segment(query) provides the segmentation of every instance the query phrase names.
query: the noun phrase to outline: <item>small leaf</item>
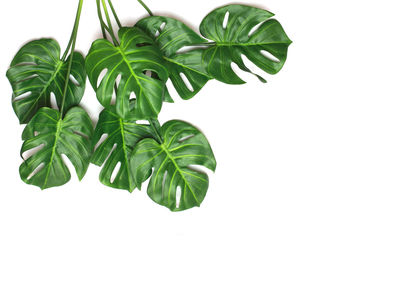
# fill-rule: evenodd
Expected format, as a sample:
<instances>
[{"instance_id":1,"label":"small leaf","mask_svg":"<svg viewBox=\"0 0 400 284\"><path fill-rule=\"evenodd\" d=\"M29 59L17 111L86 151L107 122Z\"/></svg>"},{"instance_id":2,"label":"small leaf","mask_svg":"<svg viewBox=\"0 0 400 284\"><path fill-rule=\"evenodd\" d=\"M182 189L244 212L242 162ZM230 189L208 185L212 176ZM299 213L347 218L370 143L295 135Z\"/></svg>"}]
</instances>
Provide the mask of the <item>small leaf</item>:
<instances>
[{"instance_id":1,"label":"small leaf","mask_svg":"<svg viewBox=\"0 0 400 284\"><path fill-rule=\"evenodd\" d=\"M229 5L217 9L213 11L204 18L200 26L200 31L203 36L216 42L216 45L209 48L204 52L204 59L208 66L206 71L219 81L231 84L241 84L245 82L236 75L231 66L232 62L237 64L239 68L247 72L251 72L245 65L241 57L242 54L264 71L271 74L276 74L283 66L286 60L288 47L291 43L279 22L270 18L275 15L263 9L242 5ZM277 59L272 59L264 55L263 53L270 54ZM253 33L249 34L258 24L262 24ZM224 20L227 16L226 28L224 28ZM267 82L261 77L256 75L263 82Z\"/></svg>"},{"instance_id":2,"label":"small leaf","mask_svg":"<svg viewBox=\"0 0 400 284\"><path fill-rule=\"evenodd\" d=\"M15 56L7 72L7 76L12 86L13 92L12 104L15 112L18 117L21 124L28 123L29 121L41 107L51 107L50 100L51 93L54 93L59 108L61 108L62 98L63 91L67 74L68 58L62 62L60 58L60 48L57 42L52 39L41 39L29 42L22 47ZM84 67L84 57L79 53L74 51L71 73L75 80L69 80L65 102L65 110L73 106L79 104L84 92L85 88L86 73Z\"/></svg>"},{"instance_id":3,"label":"small leaf","mask_svg":"<svg viewBox=\"0 0 400 284\"><path fill-rule=\"evenodd\" d=\"M38 186L42 189L63 185L70 180L70 173L63 161L61 155L65 154L72 163L80 180L84 177L88 167L92 150L90 141L93 131L92 123L87 113L80 107L74 107L69 110L62 120L59 111L45 107L40 109L24 129L22 136L23 140L25 140L21 149L21 155L25 152L41 145L45 145L38 152L34 154L22 163L19 170L21 178L26 183Z\"/></svg>"},{"instance_id":4,"label":"small leaf","mask_svg":"<svg viewBox=\"0 0 400 284\"><path fill-rule=\"evenodd\" d=\"M141 140L135 147L131 159L131 166L134 178L139 188L141 184L151 176L148 186L147 192L151 199L157 203L167 207L173 211L179 211L191 208L195 206L200 206L206 194L208 187L208 175L191 167L193 165L200 165L214 171L216 167L216 162L211 148L205 136L197 129L188 123L181 121L174 120L168 122L161 127L161 135L164 142L160 145L156 140L149 138ZM181 190L181 195L177 197L179 187Z\"/></svg>"},{"instance_id":5,"label":"small leaf","mask_svg":"<svg viewBox=\"0 0 400 284\"><path fill-rule=\"evenodd\" d=\"M121 75L120 83L118 84L116 96L116 111L120 117L126 118L129 114L129 101L132 91L136 94L136 104L135 109L137 116L143 119L157 116L161 109L165 91L165 83L168 77L168 72L164 65L162 56L151 38L138 28L124 28L119 29L118 34L121 42L121 46L115 46L107 40L103 39L96 40L92 45L86 60L86 68L90 82L96 92L98 100L106 108L111 107L111 100L117 77ZM104 69L108 70L98 86L97 82L101 73ZM151 76L145 75L148 70L155 74Z\"/></svg>"},{"instance_id":6,"label":"small leaf","mask_svg":"<svg viewBox=\"0 0 400 284\"><path fill-rule=\"evenodd\" d=\"M132 192L136 186L130 169L130 165L129 161L131 157L131 153L133 148L138 141L147 137L153 137L151 128L147 125L136 124L135 118L125 119L120 118L114 108L109 109L105 109L100 113L99 120L94 133L93 140L93 146L97 145L91 161L96 165L103 166L99 178L102 183L110 187L128 190ZM121 166L112 182L112 176L119 162ZM104 134L106 137L104 141L99 141Z\"/></svg>"},{"instance_id":7,"label":"small leaf","mask_svg":"<svg viewBox=\"0 0 400 284\"><path fill-rule=\"evenodd\" d=\"M183 23L173 18L157 16L152 16L140 20L136 25L154 38L162 53L171 80L179 95L184 99L189 99L199 92L202 87L207 83L211 76L207 74L206 66L202 60L203 49L195 49L181 54L177 52L183 47L196 45L208 42L188 27ZM181 73L185 75L192 88L189 88L182 78Z\"/></svg>"}]
</instances>

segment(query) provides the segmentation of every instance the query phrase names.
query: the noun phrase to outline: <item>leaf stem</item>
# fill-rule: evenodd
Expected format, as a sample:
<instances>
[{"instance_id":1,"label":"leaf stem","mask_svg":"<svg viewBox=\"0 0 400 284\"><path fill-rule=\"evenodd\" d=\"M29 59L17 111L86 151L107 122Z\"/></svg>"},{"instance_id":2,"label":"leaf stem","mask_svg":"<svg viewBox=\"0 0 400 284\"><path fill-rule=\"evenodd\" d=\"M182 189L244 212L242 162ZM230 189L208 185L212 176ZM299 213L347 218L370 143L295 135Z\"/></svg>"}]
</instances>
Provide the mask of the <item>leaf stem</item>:
<instances>
[{"instance_id":1,"label":"leaf stem","mask_svg":"<svg viewBox=\"0 0 400 284\"><path fill-rule=\"evenodd\" d=\"M73 42L76 37L77 29L77 25L79 25L79 21L81 13L83 1L80 1L78 6L78 10L76 14L74 25L74 27L71 33L71 35L68 43L63 55L61 59L61 61L64 61L66 58ZM73 49L72 50L73 52Z\"/></svg>"},{"instance_id":2,"label":"leaf stem","mask_svg":"<svg viewBox=\"0 0 400 284\"><path fill-rule=\"evenodd\" d=\"M108 0L108 3L111 9L113 15L116 21L119 28L123 27L122 26L120 21L115 10L111 0Z\"/></svg>"},{"instance_id":3,"label":"leaf stem","mask_svg":"<svg viewBox=\"0 0 400 284\"><path fill-rule=\"evenodd\" d=\"M119 45L113 30L111 21L106 4L105 0L101 0L102 2L102 4L105 15L109 30L109 33L113 41L114 45Z\"/></svg>"},{"instance_id":4,"label":"leaf stem","mask_svg":"<svg viewBox=\"0 0 400 284\"><path fill-rule=\"evenodd\" d=\"M150 125L153 130L155 134L159 144L162 144L163 142L162 135L161 137L160 130L160 124L157 119L151 118L148 119Z\"/></svg>"},{"instance_id":5,"label":"leaf stem","mask_svg":"<svg viewBox=\"0 0 400 284\"><path fill-rule=\"evenodd\" d=\"M100 0L96 0L97 10L97 12L101 28L103 37L105 39L107 39L106 31L107 29L106 25L103 20L102 15L101 9L100 6Z\"/></svg>"},{"instance_id":6,"label":"leaf stem","mask_svg":"<svg viewBox=\"0 0 400 284\"><path fill-rule=\"evenodd\" d=\"M68 87L70 76L74 53L76 40L79 24L82 9L83 1L84 0L79 0L79 2L75 20L70 42L72 43L67 47L66 51L63 56L63 61L64 61L68 50L71 46L71 50L68 65L67 70L62 98L61 109L60 108L61 119L63 116L64 108L66 95Z\"/></svg>"},{"instance_id":7,"label":"leaf stem","mask_svg":"<svg viewBox=\"0 0 400 284\"><path fill-rule=\"evenodd\" d=\"M107 40L106 29L106 25L103 20L100 6L100 1L98 0L97 3L97 10L101 27L102 31L103 38ZM111 1L112 0L108 0L108 2L113 12L114 17L117 22L117 23L121 29L121 24L116 13ZM114 86L114 90L117 95L117 86L115 82Z\"/></svg>"},{"instance_id":8,"label":"leaf stem","mask_svg":"<svg viewBox=\"0 0 400 284\"><path fill-rule=\"evenodd\" d=\"M148 13L150 16L153 16L153 13L152 12L145 3L141 0L137 0Z\"/></svg>"},{"instance_id":9,"label":"leaf stem","mask_svg":"<svg viewBox=\"0 0 400 284\"><path fill-rule=\"evenodd\" d=\"M100 0L96 0L97 10L97 12L101 28L102 32L103 38L107 39L107 37L106 33L107 31L110 35L114 44L118 46L119 45L117 40L114 35L113 30L109 28L105 22L104 22L102 13L101 8Z\"/></svg>"}]
</instances>

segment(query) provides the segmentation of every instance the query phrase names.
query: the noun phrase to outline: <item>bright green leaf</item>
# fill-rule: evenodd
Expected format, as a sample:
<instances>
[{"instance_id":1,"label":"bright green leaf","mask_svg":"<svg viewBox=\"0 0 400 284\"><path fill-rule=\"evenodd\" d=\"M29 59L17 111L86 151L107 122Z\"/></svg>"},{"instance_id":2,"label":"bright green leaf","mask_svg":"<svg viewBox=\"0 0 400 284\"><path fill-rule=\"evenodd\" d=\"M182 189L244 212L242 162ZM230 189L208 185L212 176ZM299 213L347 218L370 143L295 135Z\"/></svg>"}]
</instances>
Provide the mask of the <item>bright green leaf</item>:
<instances>
[{"instance_id":1,"label":"bright green leaf","mask_svg":"<svg viewBox=\"0 0 400 284\"><path fill-rule=\"evenodd\" d=\"M207 74L206 67L202 59L204 49L196 49L183 53L177 53L181 48L205 43L208 42L188 27L183 23L173 18L157 16L143 18L136 25L154 38L162 53L168 69L170 78L179 95L184 99L189 99L199 92L201 89L211 77ZM187 86L182 76L186 77L190 86Z\"/></svg>"},{"instance_id":2,"label":"bright green leaf","mask_svg":"<svg viewBox=\"0 0 400 284\"><path fill-rule=\"evenodd\" d=\"M92 151L90 140L93 132L93 128L92 123L87 113L80 107L74 107L69 110L62 120L59 111L50 108L42 107L36 114L27 125L23 131L22 138L24 141L21 151L21 155L28 150L40 149L21 164L20 169L20 175L22 180L29 184L35 185L43 189L62 185L66 183L70 180L70 173L62 159L62 154L65 154L72 163L80 180L84 177L89 164Z\"/></svg>"},{"instance_id":3,"label":"bright green leaf","mask_svg":"<svg viewBox=\"0 0 400 284\"><path fill-rule=\"evenodd\" d=\"M163 141L162 145L153 139L149 138L141 140L135 147L131 159L131 167L133 172L133 176L139 188L141 184L151 176L148 186L147 192L151 199L157 203L167 207L173 211L178 211L187 209L200 205L206 194L208 187L208 175L190 166L196 165L203 166L214 171L216 167L216 162L211 148L205 136L198 129L187 123L182 121L172 120L163 125L160 131ZM180 197L177 196L178 186L181 190Z\"/></svg>"},{"instance_id":4,"label":"bright green leaf","mask_svg":"<svg viewBox=\"0 0 400 284\"><path fill-rule=\"evenodd\" d=\"M129 162L133 148L138 141L144 138L153 137L151 129L149 125L136 124L135 119L121 119L112 107L111 109L105 109L100 113L99 120L96 127L92 141L94 146L99 143L98 147L96 148L91 161L98 166L103 166L99 178L102 183L110 187L128 190L132 192L136 186L130 168ZM115 170L119 170L113 179L112 177ZM106 138L100 141L104 134ZM119 163L120 165L119 169L116 168Z\"/></svg>"},{"instance_id":5,"label":"bright green leaf","mask_svg":"<svg viewBox=\"0 0 400 284\"><path fill-rule=\"evenodd\" d=\"M97 40L93 43L86 60L86 68L90 82L96 92L98 100L106 108L110 107L113 94L118 75L121 75L116 94L116 111L120 117L126 118L130 113L129 104L131 95L133 91L136 96L136 104L135 109L137 116L143 118L156 117L160 111L164 97L165 87L165 83L168 77L168 72L164 65L163 60L158 48L151 38L138 28L121 28L118 33L121 44L116 46L104 39ZM99 78L103 70L107 70L106 74L98 85ZM151 75L145 74L151 71Z\"/></svg>"},{"instance_id":6,"label":"bright green leaf","mask_svg":"<svg viewBox=\"0 0 400 284\"><path fill-rule=\"evenodd\" d=\"M29 121L41 107L51 107L50 100L51 93L54 93L59 108L61 108L62 98L63 91L67 74L68 58L63 62L60 58L60 48L57 42L52 39L41 39L29 42L22 47L15 56L7 72L7 76L12 86L13 92L12 104L15 112L19 119L20 123L28 123ZM69 80L65 102L65 109L69 109L72 106L79 104L84 92L85 88L86 73L84 67L84 57L79 53L74 51L71 74L75 80L71 79Z\"/></svg>"},{"instance_id":7,"label":"bright green leaf","mask_svg":"<svg viewBox=\"0 0 400 284\"><path fill-rule=\"evenodd\" d=\"M216 45L207 49L204 53L204 59L208 66L207 71L216 79L229 84L241 84L245 82L236 75L231 66L232 62L237 64L244 71L251 72L244 63L241 56L242 54L264 71L271 74L276 74L283 66L286 60L288 47L291 43L279 22L274 19L268 19L275 15L263 9L242 5L229 5L217 9L213 11L204 18L200 26L200 31L203 36L211 40L215 41ZM229 17L225 28L224 23L225 17ZM259 24L262 24L254 31L251 30ZM257 75L260 80L266 82L263 78Z\"/></svg>"}]
</instances>

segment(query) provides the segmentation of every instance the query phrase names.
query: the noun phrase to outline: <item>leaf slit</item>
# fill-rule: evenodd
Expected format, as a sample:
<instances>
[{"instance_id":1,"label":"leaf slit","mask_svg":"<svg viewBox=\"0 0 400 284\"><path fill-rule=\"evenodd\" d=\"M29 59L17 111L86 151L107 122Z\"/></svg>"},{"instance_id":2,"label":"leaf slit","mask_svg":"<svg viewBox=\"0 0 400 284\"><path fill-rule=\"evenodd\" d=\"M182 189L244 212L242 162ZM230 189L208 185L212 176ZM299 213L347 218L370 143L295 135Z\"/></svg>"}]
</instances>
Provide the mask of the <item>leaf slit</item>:
<instances>
[{"instance_id":1,"label":"leaf slit","mask_svg":"<svg viewBox=\"0 0 400 284\"><path fill-rule=\"evenodd\" d=\"M27 178L27 180L29 180L35 175L42 169L43 169L45 165L43 161L40 165L39 163L39 166L35 168L32 172Z\"/></svg>"},{"instance_id":2,"label":"leaf slit","mask_svg":"<svg viewBox=\"0 0 400 284\"><path fill-rule=\"evenodd\" d=\"M182 190L180 186L178 186L176 190L176 208L179 208L181 199Z\"/></svg>"},{"instance_id":3,"label":"leaf slit","mask_svg":"<svg viewBox=\"0 0 400 284\"><path fill-rule=\"evenodd\" d=\"M104 133L100 138L98 142L96 144L94 148L94 151L96 151L99 146L107 139L109 135L106 133Z\"/></svg>"},{"instance_id":4,"label":"leaf slit","mask_svg":"<svg viewBox=\"0 0 400 284\"><path fill-rule=\"evenodd\" d=\"M263 21L259 23L254 26L250 31L248 35L249 37L254 34L265 21Z\"/></svg>"},{"instance_id":5,"label":"leaf slit","mask_svg":"<svg viewBox=\"0 0 400 284\"><path fill-rule=\"evenodd\" d=\"M24 152L23 154L22 152L22 157L25 161L26 160L40 151L45 146L44 142L43 144L41 144Z\"/></svg>"},{"instance_id":6,"label":"leaf slit","mask_svg":"<svg viewBox=\"0 0 400 284\"><path fill-rule=\"evenodd\" d=\"M51 92L50 97L50 104L51 108L58 110L59 110L57 103L56 97L54 93L55 92Z\"/></svg>"},{"instance_id":7,"label":"leaf slit","mask_svg":"<svg viewBox=\"0 0 400 284\"><path fill-rule=\"evenodd\" d=\"M76 86L80 86L80 84L75 77L71 74L70 75L69 80Z\"/></svg>"},{"instance_id":8,"label":"leaf slit","mask_svg":"<svg viewBox=\"0 0 400 284\"><path fill-rule=\"evenodd\" d=\"M107 68L106 68L102 70L99 75L97 81L96 85L97 87L98 88L106 74L107 74L108 70Z\"/></svg>"},{"instance_id":9,"label":"leaf slit","mask_svg":"<svg viewBox=\"0 0 400 284\"><path fill-rule=\"evenodd\" d=\"M181 72L180 75L181 78L185 84L186 88L191 92L195 91L194 90L193 87L188 79L185 74Z\"/></svg>"},{"instance_id":10,"label":"leaf slit","mask_svg":"<svg viewBox=\"0 0 400 284\"><path fill-rule=\"evenodd\" d=\"M119 161L115 167L111 175L110 179L110 183L113 183L121 167L121 162Z\"/></svg>"},{"instance_id":11,"label":"leaf slit","mask_svg":"<svg viewBox=\"0 0 400 284\"><path fill-rule=\"evenodd\" d=\"M223 29L226 29L229 19L229 16L230 14L228 10L225 14L223 22Z\"/></svg>"},{"instance_id":12,"label":"leaf slit","mask_svg":"<svg viewBox=\"0 0 400 284\"><path fill-rule=\"evenodd\" d=\"M188 135L179 139L178 142L179 143L181 143L195 136L194 134L190 134L192 135Z\"/></svg>"},{"instance_id":13,"label":"leaf slit","mask_svg":"<svg viewBox=\"0 0 400 284\"><path fill-rule=\"evenodd\" d=\"M14 102L22 100L30 96L32 93L33 92L30 91L26 92L14 98L13 102L14 100Z\"/></svg>"},{"instance_id":14,"label":"leaf slit","mask_svg":"<svg viewBox=\"0 0 400 284\"><path fill-rule=\"evenodd\" d=\"M269 52L265 50L261 50L260 52L262 55L268 59L269 59L277 63L281 62L280 61L280 60Z\"/></svg>"}]
</instances>

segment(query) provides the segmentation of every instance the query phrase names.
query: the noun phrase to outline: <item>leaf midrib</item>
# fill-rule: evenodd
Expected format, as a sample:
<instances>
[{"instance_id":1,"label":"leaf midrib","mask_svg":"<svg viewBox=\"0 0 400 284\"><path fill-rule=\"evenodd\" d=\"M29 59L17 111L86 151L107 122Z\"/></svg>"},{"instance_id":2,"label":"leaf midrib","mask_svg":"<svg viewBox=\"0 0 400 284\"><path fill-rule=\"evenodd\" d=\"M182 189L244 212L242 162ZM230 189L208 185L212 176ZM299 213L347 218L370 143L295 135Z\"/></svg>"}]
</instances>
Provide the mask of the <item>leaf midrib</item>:
<instances>
[{"instance_id":1,"label":"leaf midrib","mask_svg":"<svg viewBox=\"0 0 400 284\"><path fill-rule=\"evenodd\" d=\"M60 59L56 66L56 68L48 81L45 85L42 90L31 105L23 118L24 118L23 121L27 120L26 119L29 115L32 109L36 104L39 99L40 99L47 89L55 79L60 71L62 67L63 63Z\"/></svg>"},{"instance_id":2,"label":"leaf midrib","mask_svg":"<svg viewBox=\"0 0 400 284\"><path fill-rule=\"evenodd\" d=\"M268 45L271 44L289 44L289 42L263 42L251 43L247 43L229 42L215 42L215 46L250 46Z\"/></svg>"},{"instance_id":3,"label":"leaf midrib","mask_svg":"<svg viewBox=\"0 0 400 284\"><path fill-rule=\"evenodd\" d=\"M121 131L122 147L124 154L125 163L127 168L128 174L127 172L129 187L129 191L132 192L135 186L134 185L132 181L130 170L129 163L127 155L127 149L125 139L124 127L124 123L122 119L120 117L119 119L119 123Z\"/></svg>"},{"instance_id":4,"label":"leaf midrib","mask_svg":"<svg viewBox=\"0 0 400 284\"><path fill-rule=\"evenodd\" d=\"M138 95L141 96L142 94L143 87L139 81L140 77L138 77L132 68L124 52L121 48L122 47L117 47L118 50L124 62L128 67L130 72L135 79L140 89L140 93L136 95ZM154 107L146 95L143 95L143 96L149 104L152 109L155 112L153 113L158 113L158 112Z\"/></svg>"},{"instance_id":5,"label":"leaf midrib","mask_svg":"<svg viewBox=\"0 0 400 284\"><path fill-rule=\"evenodd\" d=\"M47 170L45 178L43 185L43 189L44 188L46 187L48 178L53 161L56 149L59 136L62 129L62 121L61 116L60 118L57 122L57 128L56 130L54 143L52 149L52 151Z\"/></svg>"},{"instance_id":6,"label":"leaf midrib","mask_svg":"<svg viewBox=\"0 0 400 284\"><path fill-rule=\"evenodd\" d=\"M186 65L184 65L165 56L162 57L165 59L165 60L182 67L183 68L187 69L204 76L208 78L212 78L209 75L202 72L198 70L191 68Z\"/></svg>"},{"instance_id":7,"label":"leaf midrib","mask_svg":"<svg viewBox=\"0 0 400 284\"><path fill-rule=\"evenodd\" d=\"M183 172L180 168L176 162L174 157L172 156L167 147L163 144L160 145L160 146L167 156L171 161L175 167L178 171L182 178L192 194L198 206L200 205L200 203L197 198L197 197L193 191Z\"/></svg>"}]
</instances>

